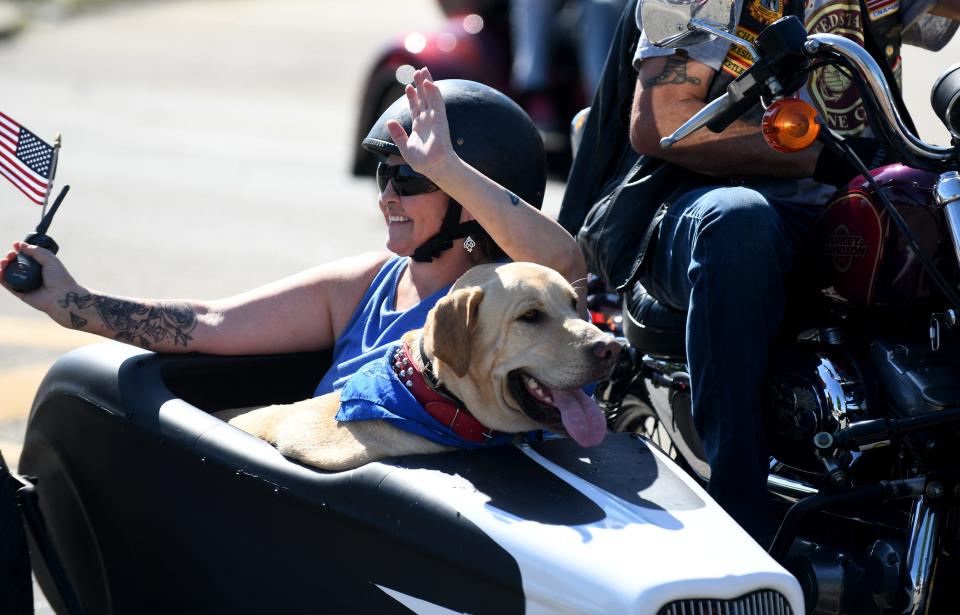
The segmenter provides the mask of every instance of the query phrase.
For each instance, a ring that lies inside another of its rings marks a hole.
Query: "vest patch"
[[[783,16],[785,7],[790,0],[750,0],[748,7],[749,15],[761,23],[766,25],[772,23]]]
[[[808,88],[813,99],[830,128],[844,136],[857,135],[863,132],[867,125],[867,116],[859,91],[847,76],[831,65],[812,72],[808,80]],[[863,46],[865,41],[859,3],[842,0],[825,5],[808,16],[806,26],[809,33],[827,33],[846,37]]]
[[[747,49],[740,45],[733,44],[730,48],[721,66],[723,71],[735,77],[742,75],[753,63],[753,57]],[[737,26],[735,35],[753,44],[758,37],[758,33],[743,26]]]
[[[900,0],[866,0],[866,5],[870,21],[875,21],[883,17],[891,15],[899,11],[900,5]]]

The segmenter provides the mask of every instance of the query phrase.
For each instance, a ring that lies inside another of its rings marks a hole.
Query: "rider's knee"
[[[704,210],[700,232],[709,236],[712,243],[727,250],[737,252],[757,250],[765,251],[776,245],[781,232],[781,227],[779,217],[775,209],[766,198],[757,191],[744,187],[727,187],[714,190],[707,196],[708,202]]]

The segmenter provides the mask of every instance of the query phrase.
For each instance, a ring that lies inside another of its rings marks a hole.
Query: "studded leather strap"
[[[393,371],[430,415],[465,440],[472,443],[483,444],[501,434],[484,425],[461,404],[439,393],[428,385],[421,372],[415,367],[408,347],[405,342],[398,349],[393,358]]]

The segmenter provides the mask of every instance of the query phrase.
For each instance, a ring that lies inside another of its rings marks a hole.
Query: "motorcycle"
[[[524,102],[510,82],[512,60],[508,0],[439,0],[446,20],[436,31],[415,31],[404,33],[385,46],[375,59],[363,86],[356,135],[353,142],[359,144],[371,126],[387,107],[402,95],[416,68],[428,67],[435,79],[467,79],[487,84],[517,100],[522,106]],[[553,21],[553,44],[548,96],[560,121],[559,129],[585,105],[574,45],[574,28],[579,17],[577,3],[565,2]],[[560,177],[565,177],[570,165],[571,154],[567,137],[564,132],[550,130],[543,134],[548,160],[548,171]],[[376,167],[376,157],[358,145],[354,148],[353,175],[373,175]]]
[[[754,44],[733,36],[731,3],[715,0],[700,3],[642,0],[643,20],[649,36],[659,46],[678,47],[718,36],[749,49],[756,62],[720,96],[660,143],[664,148],[704,127],[718,133],[760,101],[765,106],[764,132],[775,147],[786,117],[797,127],[796,100],[785,95],[797,89],[814,63],[835,63],[860,84],[873,125],[905,163],[868,170],[848,147],[824,128],[819,133],[829,146],[840,148],[862,173],[831,198],[813,231],[807,258],[814,284],[795,289],[796,301],[788,313],[769,368],[764,410],[770,454],[768,492],[782,513],[782,524],[769,552],[801,581],[809,614],[949,613],[957,609],[957,550],[960,545],[960,467],[956,453],[960,437],[960,300],[957,292],[960,267],[960,64],[948,69],[933,86],[932,105],[953,136],[951,148],[925,144],[906,127],[883,72],[862,46],[840,36],[807,33],[796,17],[783,18],[766,27]],[[595,280],[589,307],[625,339],[621,366],[601,392],[615,430],[646,434],[703,485],[709,480],[710,469],[692,419],[689,375],[685,355],[685,313],[661,304],[638,283],[621,298],[607,293]]]

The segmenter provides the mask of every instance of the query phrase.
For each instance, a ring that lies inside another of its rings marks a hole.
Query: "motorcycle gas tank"
[[[858,177],[832,198],[813,229],[812,244],[815,255],[818,259],[817,278],[828,296],[836,300],[864,307],[901,306],[937,295],[937,291],[909,246],[908,239],[890,219],[876,193],[863,177]],[[921,247],[941,268],[941,272],[951,277],[955,276],[956,268],[943,215],[934,205],[932,193],[937,176],[932,173],[896,164],[875,169],[872,173],[881,191],[886,195],[914,233]]]

